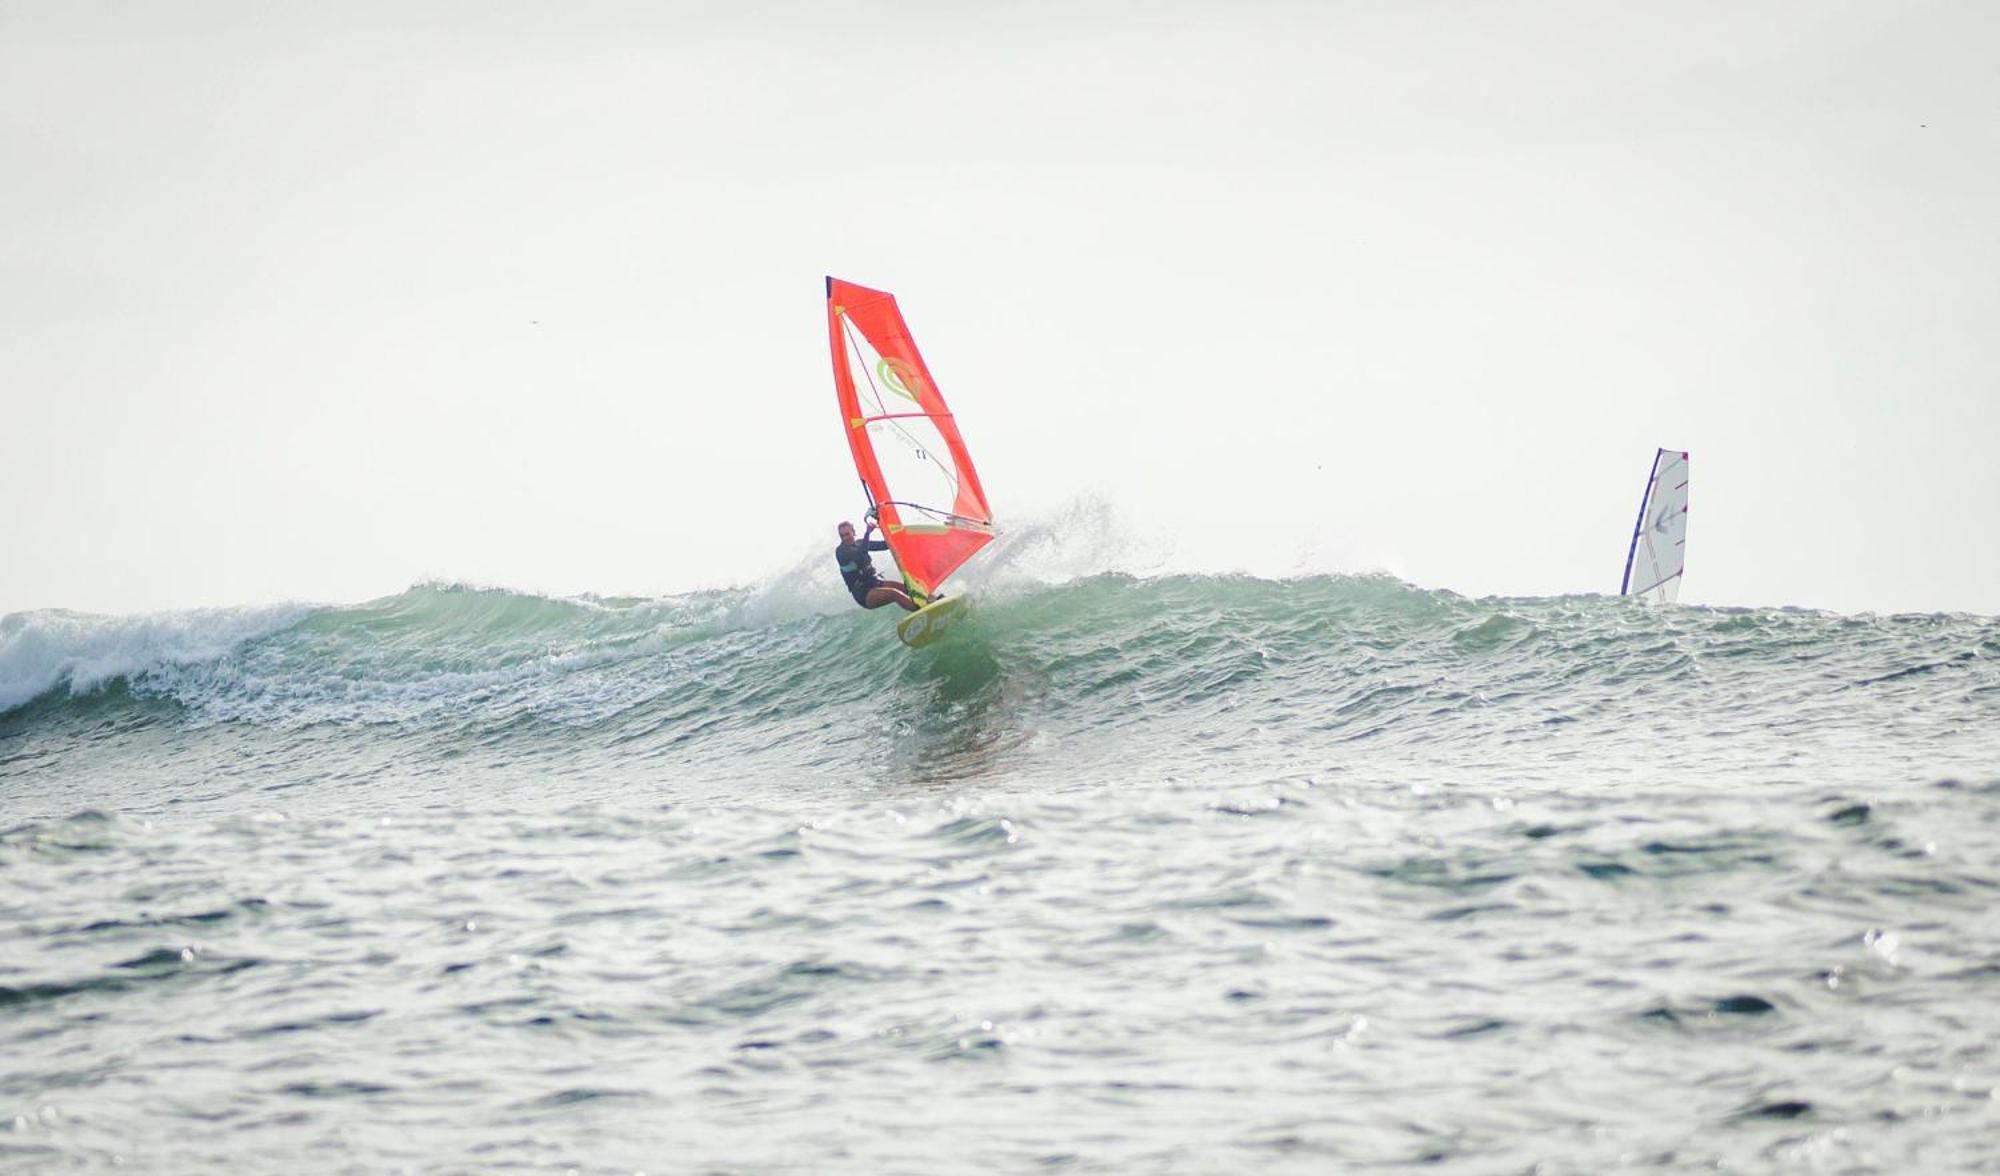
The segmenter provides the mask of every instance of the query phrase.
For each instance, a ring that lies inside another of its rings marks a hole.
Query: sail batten
[[[828,277],[827,286],[829,339],[842,422],[858,473],[906,582],[921,596],[930,596],[941,582],[994,537],[992,514],[956,421],[937,388],[891,294]]]

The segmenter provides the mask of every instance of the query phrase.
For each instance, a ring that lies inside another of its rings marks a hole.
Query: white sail
[[[1668,603],[1676,600],[1684,569],[1688,503],[1688,453],[1662,449],[1656,453],[1628,554],[1621,594],[1645,596]]]

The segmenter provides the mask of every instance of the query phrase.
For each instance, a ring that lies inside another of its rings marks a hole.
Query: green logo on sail
[[[882,383],[889,391],[914,403],[919,403],[915,390],[919,379],[911,367],[899,359],[884,357],[878,360],[876,371]]]

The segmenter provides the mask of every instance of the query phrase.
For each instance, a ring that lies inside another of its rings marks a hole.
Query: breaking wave
[[[1599,756],[1604,772],[1666,770],[1691,742],[1730,741],[1778,766],[1865,738],[1871,754],[1893,756],[1900,728],[1962,727],[1969,756],[2000,714],[2000,622],[1966,615],[1850,617],[1791,609],[1660,608],[1613,597],[1471,599],[1378,576],[1319,576],[1278,582],[1247,577],[1093,575],[1055,584],[991,575],[955,638],[913,653],[893,640],[890,614],[855,611],[808,566],[759,588],[650,599],[555,598],[447,584],[422,584],[394,597],[352,607],[286,606],[109,619],[56,611],[15,614],[0,624],[0,735],[60,725],[87,708],[147,707],[151,722],[203,727],[226,723],[287,730],[323,725],[465,740],[473,747],[534,739],[573,750],[652,755],[753,774],[855,772],[887,755],[932,772],[976,771],[996,756],[1011,770],[1079,772],[1142,760],[1159,771],[1196,770],[1207,755],[1307,772],[1385,749],[1400,755],[1481,741],[1510,755]],[[887,722],[911,737],[842,751],[847,728]],[[1911,765],[1933,776],[1951,765]]]

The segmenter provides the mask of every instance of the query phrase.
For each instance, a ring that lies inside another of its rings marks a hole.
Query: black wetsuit
[[[864,538],[852,544],[843,543],[836,547],[835,556],[846,585],[857,604],[865,606],[868,592],[884,583],[873,565],[869,552],[889,550],[887,541]]]

